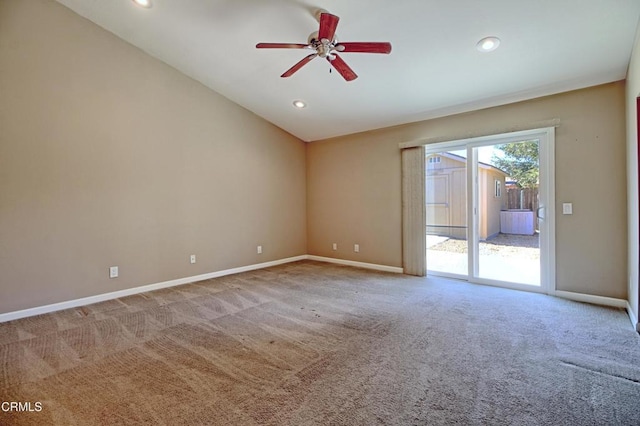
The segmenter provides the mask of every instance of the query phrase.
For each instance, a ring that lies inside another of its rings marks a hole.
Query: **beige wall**
[[[640,31],[637,32],[627,77],[627,138],[628,202],[628,219],[629,235],[628,258],[629,269],[628,280],[629,304],[637,320],[639,316],[639,279],[639,236],[638,191],[638,133],[636,99],[640,94]],[[639,332],[640,324],[636,324]]]
[[[401,237],[400,156],[399,143],[424,138],[486,132],[559,117],[561,124],[556,133],[556,207],[558,213],[556,219],[557,289],[562,290],[618,298],[627,298],[627,241],[625,131],[625,83],[619,82],[596,87],[468,113],[312,143],[307,150],[307,169],[308,251],[312,254],[401,267]],[[570,216],[561,215],[561,202],[573,202],[574,214]],[[352,252],[353,243],[360,243],[361,253]],[[337,252],[331,250],[331,242],[341,243]]]
[[[396,267],[402,267],[401,189],[400,154],[397,144],[401,139],[394,135],[394,129],[380,131],[320,142],[313,142],[307,146],[307,237],[309,254],[371,263]],[[360,244],[360,253],[354,253],[354,244]],[[338,243],[338,251],[332,251],[332,243]]]
[[[54,2],[46,0],[12,1],[0,0],[0,313],[7,312],[297,255],[306,254],[305,144],[270,124]],[[120,266],[120,279],[108,279],[108,266]],[[189,265],[189,254],[197,254],[197,264]],[[265,246],[263,255],[256,255],[257,244]]]

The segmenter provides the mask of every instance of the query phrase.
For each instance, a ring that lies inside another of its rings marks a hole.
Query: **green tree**
[[[521,142],[511,143],[498,145],[497,149],[502,150],[503,156],[494,155],[491,162],[497,167],[504,171],[512,178],[523,188],[530,188],[537,187],[539,182],[539,152],[538,141],[533,140]]]

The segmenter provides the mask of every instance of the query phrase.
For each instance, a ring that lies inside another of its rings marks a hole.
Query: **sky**
[[[493,165],[492,160],[494,153],[499,157],[503,157],[503,153],[499,150],[494,148],[494,146],[487,146],[478,148],[478,160],[483,163]],[[466,150],[458,150],[454,151],[449,151],[453,154],[466,158],[467,156]]]

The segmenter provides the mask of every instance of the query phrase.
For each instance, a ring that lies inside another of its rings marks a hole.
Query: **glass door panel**
[[[476,278],[536,286],[540,286],[540,258],[539,227],[537,215],[539,204],[538,188],[539,184],[539,140],[534,140],[474,147],[476,160],[475,169],[476,212],[477,216],[474,241],[478,267],[474,269]]]
[[[466,151],[443,151],[426,155],[426,223],[427,269],[431,272],[454,275],[468,276],[468,236],[467,213],[467,168]]]

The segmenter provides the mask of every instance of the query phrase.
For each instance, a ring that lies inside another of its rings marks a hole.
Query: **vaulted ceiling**
[[[501,0],[404,0],[393,2],[384,0],[152,0],[152,8],[142,8],[130,0],[57,0],[74,11],[244,107],[305,141],[310,141],[427,119],[625,79],[640,14],[640,0],[547,0],[525,1]],[[255,49],[258,42],[306,43],[308,35],[319,28],[314,12],[321,8],[340,17],[336,35],[340,41],[390,41],[394,49],[389,55],[346,53],[340,55],[358,75],[357,79],[347,83],[324,59],[316,58],[289,78],[280,78],[281,74],[310,52],[297,49]],[[496,36],[502,41],[495,51],[484,53],[476,50],[476,42],[487,36]],[[301,109],[293,107],[294,100],[302,100],[308,105]]]

